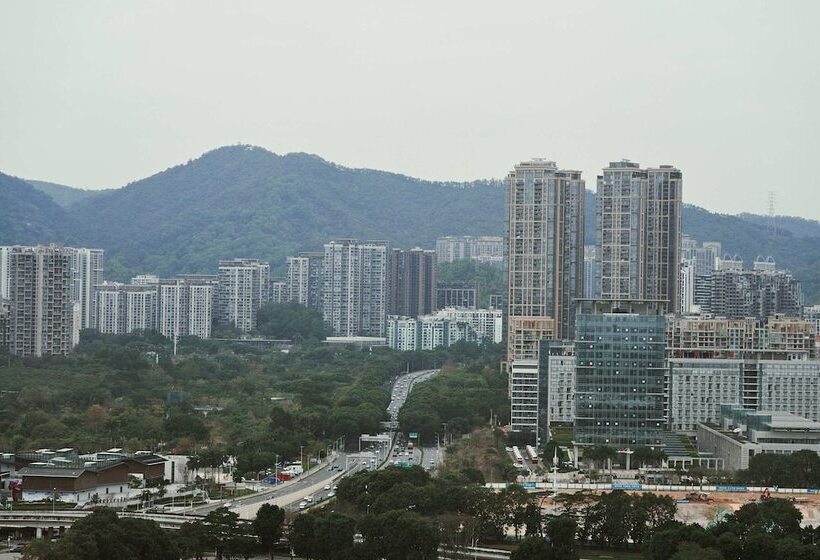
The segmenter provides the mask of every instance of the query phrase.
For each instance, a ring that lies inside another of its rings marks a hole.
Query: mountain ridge
[[[285,256],[308,250],[317,250],[331,238],[387,239],[397,246],[433,246],[436,238],[445,235],[502,235],[504,230],[504,182],[491,179],[460,183],[428,181],[386,171],[345,167],[312,154],[297,152],[280,155],[255,146],[236,145],[220,147],[117,189],[100,191],[60,205],[27,181],[0,174],[0,187],[13,183],[13,188],[0,188],[0,209],[0,244],[58,242],[81,243],[106,249],[106,277],[123,281],[138,273],[172,274],[214,271],[218,259],[243,256],[265,259],[281,271]],[[725,251],[741,254],[747,263],[764,252],[800,277],[811,300],[820,300],[820,259],[820,222],[800,218],[780,217],[777,235],[768,235],[761,216],[718,214],[686,203],[683,210],[683,229],[699,241],[722,241]],[[586,243],[594,243],[594,193],[587,190]]]

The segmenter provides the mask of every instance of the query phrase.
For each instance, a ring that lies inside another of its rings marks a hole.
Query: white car
[[[325,485],[324,488],[324,490],[331,490],[331,486],[329,485]]]
[[[301,510],[306,508],[308,504],[306,501],[301,501],[299,505],[299,509]]]
[[[308,502],[313,502],[313,496],[307,496],[306,498],[305,496],[305,501]]]

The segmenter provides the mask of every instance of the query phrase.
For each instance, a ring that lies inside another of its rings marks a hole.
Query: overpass
[[[0,527],[12,529],[34,529],[36,535],[39,539],[45,531],[50,532],[58,528],[61,532],[72,525],[76,520],[81,519],[90,514],[92,510],[34,511],[15,511],[0,511]],[[165,529],[179,529],[183,523],[201,519],[201,516],[160,513],[148,513],[123,511],[117,512],[118,516],[131,518],[146,519],[154,521],[161,527]]]

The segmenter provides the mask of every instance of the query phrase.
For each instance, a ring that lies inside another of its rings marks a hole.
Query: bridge
[[[34,511],[10,511],[0,511],[0,527],[14,529],[34,529],[38,539],[43,535],[43,531],[52,531],[58,528],[61,532],[66,528],[71,526],[76,520],[81,519],[90,514],[92,510]],[[148,519],[154,521],[161,527],[165,529],[179,529],[183,523],[190,522],[202,518],[201,516],[186,514],[150,513],[122,511],[117,513],[118,516],[131,518]]]

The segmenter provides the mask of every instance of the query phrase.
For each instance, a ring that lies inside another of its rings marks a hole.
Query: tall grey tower
[[[669,310],[679,309],[679,267],[681,252],[682,175],[680,170],[668,165],[653,168],[641,169],[638,163],[623,160],[610,164],[597,179],[598,208],[597,213],[597,243],[600,272],[600,299],[618,301],[651,300],[667,300]]]
[[[554,162],[535,159],[517,164],[506,178],[508,293],[507,358],[509,377],[509,392],[512,400],[511,423],[512,430],[531,431],[538,440],[539,398],[539,357],[541,340],[565,339],[574,337],[575,299],[583,296],[584,243],[584,182],[579,171],[559,170]]]
[[[34,247],[16,247],[9,254],[9,298],[11,302],[10,313],[10,350],[13,355],[24,356],[65,355],[72,349],[74,341],[74,304],[71,297],[72,279],[72,250],[57,246],[38,246]]]

